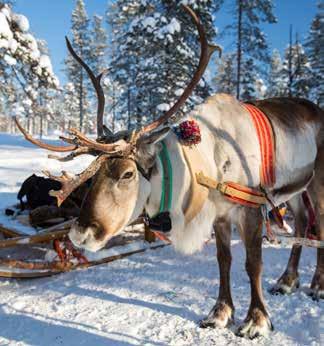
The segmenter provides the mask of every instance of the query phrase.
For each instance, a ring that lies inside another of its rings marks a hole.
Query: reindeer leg
[[[317,249],[317,263],[316,268],[311,284],[310,297],[311,295],[314,300],[324,299],[324,248],[321,248]],[[317,213],[317,219],[319,220],[319,224],[317,226],[317,236],[318,240],[324,240],[324,214],[320,215],[322,214]]]
[[[252,339],[260,335],[267,335],[270,330],[274,330],[266,310],[263,298],[261,278],[262,270],[262,216],[259,209],[250,209],[246,210],[244,220],[242,224],[244,228],[242,229],[246,250],[246,270],[250,279],[251,293],[251,301],[247,316],[243,323],[239,328],[237,332],[238,336],[248,337]]]
[[[284,272],[277,282],[269,291],[272,294],[290,294],[300,287],[299,280],[298,267],[301,254],[302,250],[302,246],[298,245],[293,245],[287,266]],[[295,237],[303,237],[307,226],[307,217],[305,211],[305,207],[301,195],[298,195],[291,199],[289,203],[289,206],[294,216],[295,222]]]
[[[215,305],[207,317],[200,322],[200,327],[204,328],[211,327],[213,328],[218,327],[224,328],[233,322],[234,309],[230,287],[230,282],[231,252],[230,248],[231,234],[231,230],[230,223],[226,220],[222,218],[217,220],[214,224],[214,230],[216,238],[217,252],[217,257],[220,275],[220,283],[218,299]]]
[[[312,192],[316,198],[315,204],[316,220],[316,232],[318,240],[324,240],[324,146],[319,151],[318,155],[316,159],[315,170],[315,175],[313,184],[312,188]],[[316,268],[311,284],[311,289],[310,294],[314,300],[324,299],[324,248],[319,248],[317,251],[317,263]]]

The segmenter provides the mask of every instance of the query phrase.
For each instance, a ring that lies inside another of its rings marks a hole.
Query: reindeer
[[[93,141],[77,130],[71,128],[69,138],[61,137],[69,146],[53,146],[32,138],[15,119],[25,138],[40,147],[56,152],[71,152],[66,158],[53,157],[63,161],[70,160],[82,154],[91,154],[97,157],[84,172],[74,176],[65,172],[59,177],[48,175],[62,183],[62,190],[52,192],[59,204],[78,186],[93,176],[92,184],[84,200],[79,218],[71,228],[69,236],[75,246],[92,251],[98,251],[114,236],[146,210],[149,215],[154,215],[158,210],[161,193],[162,169],[157,158],[163,141],[168,150],[173,168],[173,195],[178,197],[172,203],[170,215],[172,221],[171,240],[176,249],[187,254],[200,250],[213,228],[216,236],[217,254],[220,276],[220,284],[217,302],[207,317],[200,322],[200,327],[226,327],[233,321],[234,309],[230,285],[231,249],[231,224],[237,224],[246,249],[246,270],[250,280],[251,300],[246,318],[238,330],[238,335],[252,338],[265,334],[273,329],[264,301],[261,282],[262,264],[262,227],[263,217],[260,209],[241,206],[227,200],[216,190],[209,190],[208,197],[199,212],[190,222],[186,222],[184,212],[190,197],[190,186],[194,178],[190,173],[181,146],[168,121],[183,105],[203,75],[211,56],[219,47],[208,44],[205,31],[197,15],[188,7],[183,7],[193,20],[198,30],[201,49],[200,61],[192,79],[176,103],[158,119],[136,131],[113,133],[103,125],[104,96],[100,83],[102,75],[96,77],[87,65],[73,50],[67,39],[67,45],[72,55],[87,72],[98,95],[97,127],[98,139]],[[272,124],[276,140],[276,184],[266,192],[272,199],[275,205],[299,195],[313,181],[319,239],[324,239],[324,115],[321,109],[307,100],[294,98],[274,98],[255,102],[268,116]],[[231,95],[218,94],[208,98],[204,103],[196,107],[189,115],[199,123],[203,141],[196,147],[204,164],[204,173],[221,181],[232,181],[257,189],[260,184],[259,170],[261,159],[259,144],[254,125],[245,107]],[[324,289],[324,249],[319,249],[316,269],[311,287],[316,295],[323,297]],[[296,210],[297,219],[301,209],[297,205]]]

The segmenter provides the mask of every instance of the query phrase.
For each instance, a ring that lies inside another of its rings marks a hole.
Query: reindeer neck
[[[171,133],[162,144],[163,146],[159,156],[156,161],[156,168],[153,173],[150,180],[151,186],[151,192],[147,200],[145,207],[148,214],[152,217],[159,213],[168,211],[172,214],[176,212],[177,209],[182,209],[182,207],[184,196],[183,190],[188,184],[190,187],[190,181],[188,181],[188,174],[186,165],[184,161],[181,147],[175,135]]]

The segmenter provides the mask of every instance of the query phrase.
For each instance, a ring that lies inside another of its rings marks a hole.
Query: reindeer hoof
[[[244,337],[252,339],[256,338],[260,336],[267,336],[271,330],[272,331],[274,330],[273,326],[268,316],[267,316],[262,312],[258,309],[254,309],[251,315],[247,317],[243,324],[239,327],[236,333],[236,335],[240,337]]]
[[[290,294],[294,292],[299,288],[300,284],[298,275],[284,274],[283,275],[273,287],[269,289],[269,293],[273,295],[283,294]]]
[[[309,297],[310,295],[314,301],[319,301],[320,299],[324,299],[324,276],[323,272],[322,274],[315,272],[311,285],[309,293]]]
[[[320,289],[319,285],[318,285],[313,288],[311,288],[309,292],[309,296],[315,301],[319,301],[320,299],[324,299],[324,290],[320,290]]]
[[[224,328],[232,324],[233,322],[233,315],[234,309],[224,302],[217,302],[216,304],[207,317],[199,322],[200,329],[201,328],[214,328],[218,327],[220,328]]]

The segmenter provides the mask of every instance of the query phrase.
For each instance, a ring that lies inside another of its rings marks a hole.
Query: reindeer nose
[[[93,236],[96,240],[102,240],[105,234],[104,233],[103,227],[100,224],[96,223],[91,223],[89,227],[90,228]]]
[[[82,246],[86,241],[88,239],[89,233],[89,229],[86,227],[80,226],[76,221],[72,226],[68,235],[73,244],[78,247]]]

